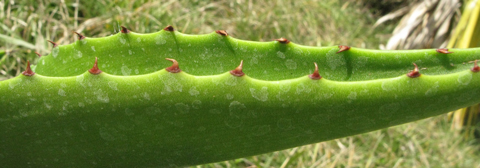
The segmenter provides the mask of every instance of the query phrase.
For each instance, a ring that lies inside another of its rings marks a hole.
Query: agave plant
[[[464,48],[479,47],[478,42],[476,39],[479,35],[477,26],[479,13],[478,9],[480,4],[478,1],[465,1],[464,8],[460,19],[459,13],[461,2],[457,0],[435,0],[431,1],[422,1],[400,9],[384,16],[377,21],[376,26],[383,23],[388,20],[403,16],[400,22],[395,29],[393,35],[384,49],[412,49],[436,47],[437,48],[445,47],[452,48]],[[449,114],[449,118],[453,119],[452,128],[459,130],[465,129],[464,137],[467,138],[474,133],[477,118],[480,114],[479,105],[478,104],[465,108],[459,109]]]
[[[186,166],[238,158],[358,134],[417,120],[479,103],[480,69],[476,63],[480,49],[439,49],[387,51],[362,49],[345,46],[317,47],[302,46],[283,38],[270,42],[257,42],[235,39],[222,30],[203,35],[187,35],[174,30],[170,25],[158,32],[149,34],[134,33],[126,28],[116,35],[100,38],[88,38],[78,33],[78,42],[67,45],[58,45],[52,41],[53,48],[50,54],[39,59],[36,66],[28,66],[22,75],[0,82],[0,129],[4,138],[0,139],[0,156],[6,165],[67,167],[72,166]]]
[[[452,40],[448,43],[448,47],[463,48],[479,47],[480,45],[479,41],[475,40],[480,36],[480,31],[478,26],[480,13],[480,2],[478,1],[469,0],[464,7],[462,16],[458,25],[452,37]],[[480,104],[475,104],[475,105],[460,109],[457,110],[450,114],[453,120],[452,127],[458,129],[456,130],[462,129],[466,130],[463,137],[467,138],[474,134],[476,129],[476,123],[478,123],[478,116],[480,116]]]

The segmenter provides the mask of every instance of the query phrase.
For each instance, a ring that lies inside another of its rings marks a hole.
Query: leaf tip
[[[276,41],[280,42],[278,43],[287,44],[291,42],[287,39],[282,37],[283,38],[276,39]]]
[[[339,49],[340,50],[335,53],[341,53],[341,52],[349,50],[351,47],[350,46],[340,45],[338,47]]]
[[[444,54],[447,54],[454,53],[450,51],[446,48],[439,48],[441,49],[436,49],[436,52]]]
[[[174,30],[173,26],[169,25],[167,26],[162,30],[169,31],[174,31]]]
[[[178,62],[174,59],[168,58],[164,58],[167,60],[172,62],[172,66],[166,68],[167,71],[172,73],[176,73],[181,72],[181,68],[180,70]]]
[[[322,78],[319,73],[318,66],[316,62],[314,62],[315,68],[315,69],[313,73],[309,75],[309,79],[310,78],[313,80],[318,80]]]
[[[243,60],[241,60],[240,65],[233,70],[229,72],[231,73],[229,74],[232,74],[234,76],[240,77],[245,75],[242,70],[243,68]]]
[[[224,36],[228,36],[228,33],[224,30],[219,30],[215,31],[216,33],[221,35]]]
[[[37,52],[36,52],[34,53],[39,57],[43,56],[39,53]]]
[[[77,32],[73,31],[76,35],[77,33],[78,39],[79,40],[81,40],[85,39],[85,36]]]
[[[412,72],[407,73],[407,76],[411,78],[416,78],[422,75],[420,74],[418,66],[414,63],[413,62],[414,68],[415,66],[414,70],[410,71]]]
[[[96,75],[101,73],[102,72],[98,67],[98,59],[96,56],[95,61],[95,62],[92,68],[88,70],[91,74]]]
[[[477,60],[474,61],[474,67],[470,70],[473,72],[479,72],[480,70],[480,68],[477,63]]]
[[[21,73],[24,75],[27,76],[33,76],[35,73],[31,70],[30,63],[31,62],[27,61],[27,66],[25,71]]]
[[[46,40],[49,42],[53,45],[53,49],[54,48],[58,46],[58,44],[50,40]]]
[[[130,30],[123,26],[121,26],[121,33],[128,34],[126,33],[130,33]]]

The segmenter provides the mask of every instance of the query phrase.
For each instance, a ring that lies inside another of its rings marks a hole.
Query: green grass
[[[121,24],[136,32],[145,33],[156,32],[168,25],[172,25],[180,32],[191,34],[209,33],[219,29],[224,29],[235,38],[258,41],[270,41],[277,38],[284,37],[298,44],[314,46],[325,46],[342,44],[365,48],[378,48],[379,44],[386,42],[394,25],[386,25],[375,29],[370,28],[379,16],[371,14],[374,10],[366,8],[361,1],[352,0],[312,1],[295,0],[261,1],[246,0],[226,1],[179,1],[173,0],[158,2],[151,0],[125,1],[118,0],[72,1],[66,0],[64,4],[53,0],[44,0],[40,2],[33,0],[17,2],[0,0],[0,81],[19,75],[23,71],[27,59],[34,62],[37,58],[33,51],[46,55],[50,52],[52,46],[45,41],[51,40],[61,44],[73,43],[77,38],[71,31],[77,31],[89,37],[102,37],[117,33]],[[480,146],[476,140],[464,141],[450,129],[445,115],[374,132],[295,148],[282,151],[229,161],[210,164],[196,167],[246,167],[254,165],[258,167],[480,167]],[[3,56],[1,51],[7,51]]]

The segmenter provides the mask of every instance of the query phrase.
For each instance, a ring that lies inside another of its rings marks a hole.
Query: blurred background
[[[119,32],[120,26],[124,26],[135,32],[148,33],[159,31],[169,24],[179,31],[188,34],[204,34],[223,29],[236,38],[255,41],[269,41],[282,37],[286,38],[295,43],[312,46],[350,45],[348,46],[375,49],[413,49],[449,47],[461,48],[478,47],[480,36],[479,22],[480,6],[476,0],[313,0],[285,0],[265,1],[243,0],[228,1],[222,0],[160,0],[35,0],[0,0],[0,80],[5,80],[19,75],[24,69],[27,59],[34,63],[38,57],[34,51],[46,56],[50,51],[52,46],[46,40],[51,40],[59,44],[69,44],[78,39],[72,31],[78,32],[88,37],[102,37],[111,35]],[[373,132],[251,157],[197,166],[195,167],[480,167],[479,114],[479,107],[476,105],[447,114],[415,122]]]

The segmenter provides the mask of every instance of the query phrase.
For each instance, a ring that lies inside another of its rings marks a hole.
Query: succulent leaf
[[[395,51],[368,50],[345,46],[319,47],[302,46],[284,39],[271,42],[257,42],[235,39],[223,31],[202,35],[186,35],[173,30],[172,26],[151,34],[139,34],[126,29],[112,36],[100,38],[84,38],[72,44],[55,46],[49,55],[40,57],[34,75],[21,75],[15,78],[0,82],[0,132],[0,158],[5,165],[68,167],[120,167],[149,166],[171,167],[202,164],[258,154],[367,132],[433,116],[480,102],[480,74],[475,60],[480,59],[479,48],[446,50],[448,54],[438,52],[434,49]],[[92,65],[94,58],[98,58],[99,64]],[[411,72],[413,62],[416,68]]]

